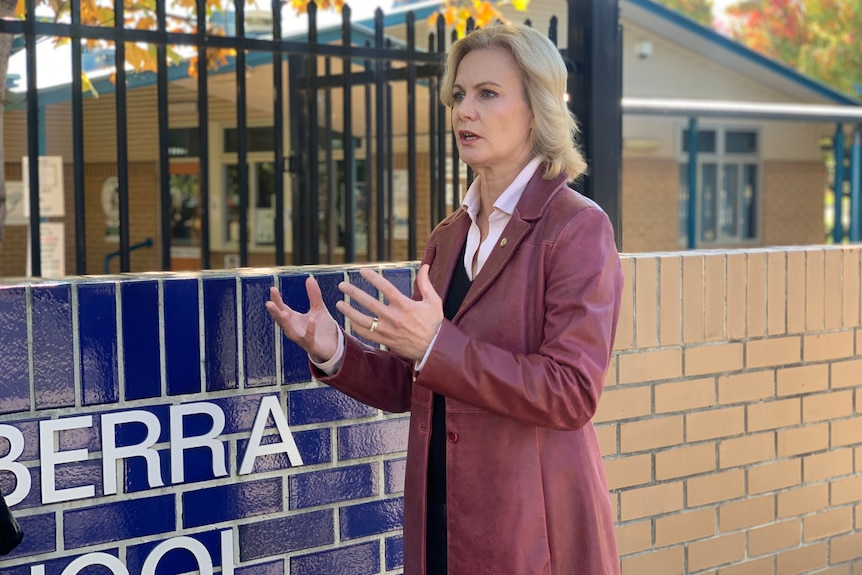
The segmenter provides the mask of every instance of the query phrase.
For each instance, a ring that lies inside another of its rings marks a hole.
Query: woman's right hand
[[[325,306],[319,286],[315,279],[309,275],[306,281],[306,288],[311,309],[306,313],[301,313],[294,310],[284,303],[277,288],[273,286],[270,291],[271,300],[266,303],[267,310],[289,339],[295,342],[307,352],[313,361],[320,363],[326,362],[334,356],[338,347],[338,325]]]

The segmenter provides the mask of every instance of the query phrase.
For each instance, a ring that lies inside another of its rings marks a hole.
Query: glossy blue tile
[[[200,566],[191,553],[183,549],[175,549],[165,554],[156,569],[155,575],[178,575],[184,573],[198,572]],[[148,556],[156,546],[164,542],[164,539],[131,546],[127,550],[126,563],[129,573],[135,574],[142,573],[142,567]],[[221,554],[221,547],[220,530],[212,530],[207,532],[191,534],[185,533],[183,535],[200,542],[207,551],[209,556],[213,562],[213,567],[220,567],[222,563]]]
[[[270,289],[273,284],[273,278],[269,276],[245,277],[241,279],[242,291],[243,353],[246,381],[246,385],[250,387],[276,385],[275,339],[276,333],[273,321],[265,306],[270,296]]]
[[[30,480],[30,488],[24,499],[18,503],[14,505],[12,509],[14,514],[18,510],[42,506],[41,495],[41,472],[40,467],[29,467]],[[0,473],[0,490],[8,500],[10,496],[18,485],[15,475],[10,471],[1,470]]]
[[[165,336],[165,350],[167,385],[168,395],[177,395],[201,392],[199,312],[198,311],[198,282],[194,279],[173,279],[164,281],[163,288]]]
[[[9,425],[19,430],[24,440],[24,449],[22,453],[18,458],[18,462],[24,462],[38,459],[39,455],[39,420],[22,420],[20,421],[4,421],[4,425]],[[11,446],[5,432],[0,431],[0,458],[8,454]]]
[[[225,415],[225,427],[224,434],[246,432],[251,430],[255,419],[259,410],[262,399],[269,396],[278,396],[273,390],[268,393],[259,393],[251,395],[235,395],[223,398],[212,399],[211,402],[219,406]],[[268,429],[276,429],[270,418]]]
[[[361,276],[358,270],[353,270],[348,272],[348,280],[350,284],[358,288],[375,299],[378,299],[379,293],[375,287]],[[355,300],[351,300],[350,304],[352,308],[358,310],[368,316],[374,316],[375,314],[358,304]],[[363,337],[357,335],[351,326],[350,333],[365,343],[374,347],[379,347],[379,345],[372,341]]]
[[[139,444],[144,441],[148,433],[148,428],[144,421],[138,416],[129,416],[127,410],[122,410],[126,415],[126,422],[115,425],[115,438],[117,446],[126,446]],[[170,405],[148,405],[135,408],[138,410],[150,413],[156,416],[158,421],[159,437],[157,443],[162,443],[170,440]],[[101,418],[97,418],[100,428],[101,424]],[[119,410],[114,411],[105,413],[115,413]]]
[[[377,471],[378,467],[376,463],[296,474],[288,477],[290,509],[299,509],[377,495],[378,475]]]
[[[288,421],[290,425],[300,425],[375,416],[378,411],[374,408],[366,405],[330,387],[315,388],[290,391],[288,395]]]
[[[71,300],[71,286],[67,284],[61,285],[37,285],[32,288],[32,309],[34,390],[36,409],[75,406],[73,332]]]
[[[292,433],[304,465],[312,465],[331,462],[332,458],[330,429],[312,429]],[[259,473],[270,471],[288,469],[292,466],[286,453],[256,456],[251,473]],[[248,445],[248,439],[237,439],[237,458],[234,468],[239,469]],[[262,440],[263,445],[280,441],[278,434],[264,436]]]
[[[26,411],[30,406],[28,345],[26,303],[26,290],[22,287],[11,288],[5,287],[0,289],[0,361],[0,372],[3,376],[0,380],[0,413],[8,413]]]
[[[131,457],[123,460],[124,478],[124,493],[134,493],[158,488],[160,486],[154,485],[150,485],[150,477],[149,460],[142,457]],[[166,449],[157,450],[158,460],[158,469],[154,471],[161,480],[163,486],[171,485],[170,463],[170,451]]]
[[[121,284],[123,349],[126,400],[131,400],[160,397],[161,393],[160,347],[159,326],[159,303],[158,282],[154,280],[132,281]]]
[[[314,575],[342,573],[353,575],[370,575],[377,574],[380,569],[380,545],[378,540],[361,544],[307,555],[290,558],[290,575]]]
[[[63,529],[66,550],[91,545],[170,532],[175,529],[175,496],[171,494],[142,499],[129,500],[97,506],[63,512]]]
[[[343,460],[406,451],[409,420],[406,417],[379,422],[347,426],[338,428],[338,459]]]
[[[16,518],[26,535],[20,545],[8,555],[2,556],[4,560],[56,551],[57,531],[55,513],[47,513],[38,515],[18,516]]]
[[[413,285],[412,269],[408,268],[385,268],[382,273],[385,279],[394,285],[404,295],[408,297],[412,297]],[[384,301],[389,301],[384,298]]]
[[[240,560],[244,562],[264,557],[278,556],[302,549],[312,548],[334,543],[334,523],[333,510],[326,509],[297,515],[293,515],[241,525],[238,527],[239,535]],[[316,575],[336,572],[331,570],[316,571]]]
[[[344,300],[344,296],[338,288],[338,285],[345,280],[345,275],[341,272],[325,272],[321,273],[315,273],[314,276],[320,287],[324,303],[332,316],[340,326],[344,327],[344,316],[335,307],[336,302]]]
[[[182,496],[183,524],[184,528],[190,528],[236,520],[282,511],[283,507],[282,478],[271,478],[257,481],[246,480],[242,482],[186,492]]]
[[[79,422],[68,421],[67,417],[62,417],[64,426],[79,425],[78,427],[69,427],[55,432],[60,450],[65,451],[77,449],[86,449],[92,452],[97,452],[101,450],[100,418],[96,415],[87,414],[79,417],[85,418],[89,417],[89,422],[83,419]],[[40,428],[45,425],[43,422]]]
[[[82,401],[84,405],[112,403],[119,401],[117,334],[115,288],[113,283],[95,283],[78,285],[78,315],[80,346],[80,372],[82,391]]]
[[[203,278],[203,297],[206,380],[207,390],[212,391],[238,388],[238,337],[236,287],[236,280],[232,277],[226,278]]]
[[[308,356],[300,347],[281,333],[283,375],[285,384],[310,381],[311,377],[309,366]],[[309,302],[305,285],[307,274],[290,274],[279,276],[280,293],[283,301],[294,310],[304,313],[309,310]]]
[[[406,458],[399,458],[401,459],[388,460],[384,462],[385,484],[385,492],[388,494],[403,491],[404,485],[406,466]]]
[[[103,493],[102,470],[102,462],[99,460],[89,460],[61,464],[55,467],[55,490],[59,492],[66,489],[71,489],[79,487],[92,487],[93,497],[101,497]],[[69,499],[67,496],[63,499]]]
[[[69,564],[84,554],[78,555],[66,555],[58,559],[42,560],[33,563],[32,565],[44,566],[44,575],[62,575]],[[10,568],[3,566],[2,575],[33,575],[30,569],[30,565],[23,565],[18,567]],[[83,569],[79,575],[106,575],[107,568],[99,566],[94,566]],[[119,558],[119,551],[115,548],[101,549],[100,552]],[[26,568],[26,572],[18,570]]]
[[[235,575],[284,575],[284,559],[272,562],[259,564],[246,567],[239,567],[235,569]]]
[[[403,566],[403,538],[399,536],[385,538],[385,560],[386,570],[392,570]]]
[[[214,457],[224,458],[224,468],[230,475],[231,470],[227,447],[226,443],[222,443],[223,448],[223,452],[214,455],[212,450],[207,447],[194,448],[186,450],[183,455],[184,466],[183,471],[183,483],[187,484],[211,480],[217,477],[214,473]]]
[[[403,521],[403,498],[375,501],[339,508],[340,535],[342,540],[354,539],[400,529]]]

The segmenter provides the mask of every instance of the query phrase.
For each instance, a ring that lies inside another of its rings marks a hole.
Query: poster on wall
[[[63,175],[63,156],[39,156],[39,217],[65,217],[65,209]],[[27,175],[29,171],[29,157],[25,155],[22,159],[23,188],[24,216],[28,218],[30,214],[29,197],[29,179]]]
[[[40,245],[41,277],[54,278],[65,276],[65,237],[64,222],[42,222],[40,226]],[[31,243],[27,242],[26,274],[28,278],[32,276],[32,265]]]
[[[10,226],[27,225],[28,221],[24,208],[24,189],[23,182],[19,181],[6,181],[5,185],[6,193],[6,204],[7,210],[5,223]]]
[[[397,240],[407,240],[409,236],[409,220],[408,191],[408,170],[393,170],[392,174],[393,186],[393,209],[394,229],[393,238]]]

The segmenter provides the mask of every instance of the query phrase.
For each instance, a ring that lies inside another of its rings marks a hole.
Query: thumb
[[[424,263],[420,268],[416,278],[416,286],[421,296],[423,301],[434,300],[440,300],[439,296],[431,283],[429,275],[430,265]]]

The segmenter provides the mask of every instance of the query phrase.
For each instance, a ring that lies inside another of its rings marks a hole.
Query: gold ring
[[[371,324],[369,329],[370,333],[374,333],[378,326],[378,317],[373,317],[371,323]]]

